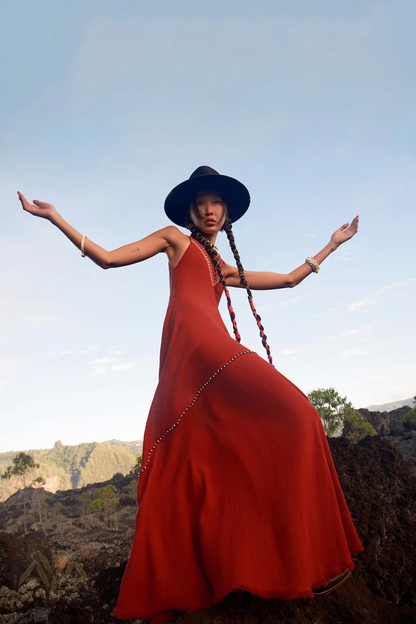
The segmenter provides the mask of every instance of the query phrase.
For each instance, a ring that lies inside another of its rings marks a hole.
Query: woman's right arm
[[[121,247],[112,251],[105,250],[88,238],[84,239],[84,253],[99,266],[104,269],[123,266],[143,261],[163,251],[170,251],[170,255],[176,251],[187,237],[174,226],[168,226],[136,242]],[[35,200],[31,205],[19,191],[18,193],[23,209],[35,216],[39,216],[48,220],[61,230],[77,248],[81,248],[82,233],[80,233],[62,218],[53,205]]]

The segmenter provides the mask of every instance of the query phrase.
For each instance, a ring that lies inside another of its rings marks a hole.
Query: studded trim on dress
[[[203,245],[193,237],[190,237],[190,241],[195,245],[204,256],[206,260],[210,273],[211,280],[213,287],[219,282],[219,277],[217,272],[214,266],[213,266],[211,258]],[[223,270],[225,263],[220,257],[219,262],[222,270]]]
[[[151,458],[151,455],[156,446],[166,435],[172,431],[180,421],[187,411],[190,410],[195,403],[206,386],[223,370],[232,362],[238,357],[244,354],[253,353],[256,352],[249,350],[238,353],[234,356],[220,368],[201,386],[197,392],[189,405],[185,409],[180,416],[176,422],[167,430],[162,435],[153,445],[148,454],[148,458],[146,464],[138,473],[139,478],[146,468],[147,468]]]

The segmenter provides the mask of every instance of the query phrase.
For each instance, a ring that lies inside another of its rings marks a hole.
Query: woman
[[[153,624],[171,621],[175,610],[193,611],[212,605],[234,590],[241,589],[263,597],[287,600],[330,592],[348,578],[354,566],[350,555],[363,550],[346,506],[319,415],[304,393],[275,369],[261,319],[254,306],[251,289],[271,289],[293,287],[314,271],[331,252],[357,232],[358,216],[337,230],[322,251],[288,274],[244,271],[236,248],[231,225],[245,213],[251,200],[245,185],[204,165],[171,191],[165,201],[165,212],[176,225],[189,227],[192,236],[186,236],[174,226],[166,227],[135,243],[108,252],[80,234],[62,219],[53,206],[37,201],[32,205],[19,193],[23,208],[54,223],[78,248],[104,269],[144,261],[162,251],[168,255],[170,278],[170,299],[163,329],[160,358],[159,382],[146,424],[138,491],[138,508],[134,540],[114,614],[120,619],[153,618]],[[242,345],[227,286],[245,287],[269,362]],[[219,230],[225,230],[238,266],[229,266],[220,257],[215,244]],[[217,308],[224,290],[236,340],[231,338]]]

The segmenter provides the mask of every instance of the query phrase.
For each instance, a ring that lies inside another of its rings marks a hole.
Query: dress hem
[[[350,559],[349,561],[335,569],[313,584],[310,590],[291,592],[280,592],[272,590],[268,591],[260,590],[244,585],[238,585],[229,590],[219,598],[210,603],[192,607],[186,609],[174,608],[151,615],[142,616],[137,614],[128,613],[118,614],[116,608],[112,613],[113,616],[121,620],[139,619],[144,620],[150,619],[153,624],[168,624],[174,616],[174,611],[189,613],[209,608],[221,602],[227,595],[236,591],[245,591],[255,596],[266,599],[272,599],[286,601],[320,597],[313,594],[312,590],[323,586],[331,579],[335,578],[343,573],[347,567],[352,572],[355,568],[354,562]],[[365,550],[362,548],[354,550],[351,554],[356,554]]]

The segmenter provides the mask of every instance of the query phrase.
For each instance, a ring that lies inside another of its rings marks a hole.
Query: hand
[[[343,224],[339,229],[335,231],[331,237],[330,242],[338,246],[348,240],[357,233],[358,229],[359,217],[358,215],[352,220],[351,224],[347,223]]]
[[[23,209],[35,216],[38,216],[52,221],[53,217],[57,215],[57,212],[54,206],[50,204],[36,200],[33,200],[34,204],[30,204],[26,199],[21,192],[17,191]]]

